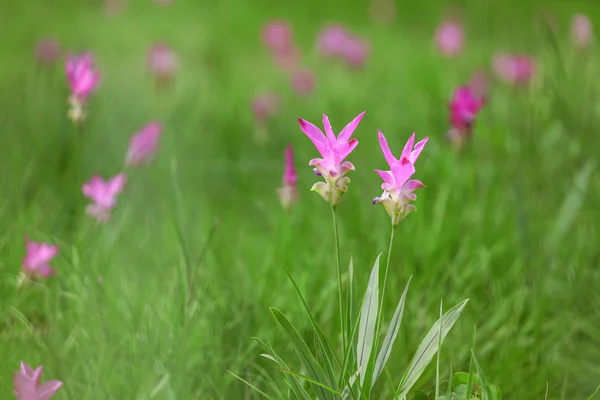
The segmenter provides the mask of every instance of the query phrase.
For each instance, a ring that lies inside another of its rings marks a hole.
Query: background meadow
[[[177,0],[168,5],[140,0],[107,11],[104,1],[44,1],[4,0],[0,6],[0,218],[0,399],[12,398],[12,375],[22,360],[32,366],[44,365],[44,377],[65,382],[55,399],[235,399],[260,397],[226,371],[232,371],[263,388],[267,386],[255,367],[272,369],[251,337],[269,340],[284,353],[289,346],[277,330],[268,308],[280,308],[307,338],[312,330],[284,269],[289,269],[326,333],[337,331],[334,243],[329,207],[310,188],[318,179],[306,164],[318,154],[298,126],[298,116],[320,126],[321,113],[327,113],[336,132],[362,111],[367,113],[353,136],[361,142],[350,158],[356,168],[339,208],[342,265],[353,257],[358,291],[363,292],[375,257],[387,251],[389,216],[370,201],[381,194],[381,180],[372,170],[386,167],[376,137],[381,128],[394,150],[402,147],[412,132],[430,139],[418,163],[417,178],[426,184],[415,204],[419,210],[398,225],[387,286],[386,321],[411,274],[403,324],[386,372],[401,375],[424,335],[439,315],[439,300],[448,306],[471,298],[440,353],[442,376],[468,368],[473,332],[477,326],[476,353],[489,381],[498,385],[507,399],[587,399],[600,382],[599,156],[599,57],[595,43],[580,51],[571,44],[570,23],[574,13],[586,13],[594,24],[600,22],[600,5],[593,1],[442,1],[396,2],[397,16],[390,24],[373,21],[368,1],[312,0],[281,2],[262,0],[199,1]],[[100,225],[87,215],[80,186],[96,173],[108,178],[121,172],[131,135],[152,120],[164,124],[158,153],[151,164],[127,169],[128,181],[110,220]],[[49,64],[36,59],[36,44],[44,37],[56,37],[64,53],[91,50],[103,78],[88,104],[89,116],[79,130],[67,117],[69,89],[64,74],[64,56]],[[458,152],[447,139],[448,103],[453,91],[480,70],[489,72],[489,100],[478,116],[471,142]],[[314,73],[314,88],[303,95],[293,89],[288,72],[278,68],[261,38],[261,28],[272,19],[286,19],[292,27],[303,67]],[[315,35],[329,23],[341,23],[370,44],[365,65],[356,69],[321,56],[315,48]],[[52,262],[57,276],[17,289],[27,234],[34,241],[54,243],[61,251]],[[492,56],[500,51],[528,54],[538,59],[538,69],[528,87],[514,87],[492,77]],[[169,85],[158,86],[146,66],[147,50],[158,41],[169,44],[180,64]],[[464,50],[450,58],[436,50],[432,38],[437,27],[449,15],[458,15],[465,28]],[[300,199],[287,214],[274,193],[281,185],[286,145],[294,145]],[[264,91],[279,95],[278,107],[265,124],[258,123],[250,102]],[[429,367],[416,387],[435,387],[435,368]],[[81,167],[65,172],[63,155],[68,147]]]

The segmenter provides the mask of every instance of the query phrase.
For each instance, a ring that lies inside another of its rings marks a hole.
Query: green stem
[[[342,299],[342,283],[341,262],[338,227],[335,208],[331,207],[332,212],[335,241],[336,252],[337,266],[338,290],[338,296],[340,317],[342,334],[342,346],[345,355],[346,349],[346,327]]]
[[[386,286],[389,268],[391,257],[396,226],[397,225],[391,225],[391,231],[387,257],[386,264],[384,272],[384,279],[382,288],[378,314],[377,318],[377,322],[375,336],[375,344],[374,349],[378,349],[381,328],[383,312],[383,306],[385,295]]]

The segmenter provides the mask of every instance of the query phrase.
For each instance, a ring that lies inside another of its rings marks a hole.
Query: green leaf
[[[397,336],[402,320],[406,296],[412,276],[409,279],[402,295],[388,327],[381,349],[375,363],[375,367],[371,384],[372,388],[385,367],[385,365],[391,354],[392,348]]]
[[[484,373],[475,355],[473,350],[471,350],[472,355],[472,359],[475,365],[477,372],[477,378],[481,381],[481,385],[483,389],[483,393],[482,400],[496,400],[494,397]]]
[[[245,380],[231,371],[226,371],[247,385],[258,393],[265,397],[266,399],[271,400],[275,400],[275,399],[259,389],[255,386],[249,382]]]
[[[367,372],[367,367],[369,362],[374,340],[378,309],[379,279],[379,264],[380,254],[377,258],[373,267],[368,284],[361,309],[357,345],[356,349],[357,355],[357,365],[360,371],[360,383],[362,388]]]
[[[298,332],[286,317],[276,308],[270,308],[271,311],[276,320],[286,333],[294,346],[298,354],[302,360],[309,373],[310,377],[315,381],[319,382],[323,382],[326,380],[324,372],[305,342]],[[327,395],[322,387],[317,386],[317,390],[321,393],[323,399],[331,397]]]
[[[347,385],[344,388],[340,396],[341,400],[343,400],[347,399],[351,392],[353,386],[360,372],[360,367],[350,378]]]
[[[469,380],[470,374],[465,372],[458,372],[453,375],[452,380],[452,387],[455,388],[462,384],[466,385],[467,384]]]
[[[413,392],[413,395],[412,400],[430,400],[430,398],[428,394],[427,393],[420,390],[417,390]]]
[[[397,391],[397,398],[404,398],[421,375],[438,350],[439,344],[442,343],[448,333],[458,319],[468,300],[466,299],[445,313],[433,326],[422,341],[417,350],[409,367],[406,372],[400,385]],[[438,336],[440,333],[440,323],[442,335],[441,340],[438,341]]]

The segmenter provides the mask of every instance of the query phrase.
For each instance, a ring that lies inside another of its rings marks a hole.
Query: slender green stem
[[[338,227],[335,208],[331,207],[332,212],[335,241],[336,252],[337,266],[338,290],[338,296],[340,317],[342,334],[342,348],[345,355],[346,349],[346,334],[347,336],[346,328],[343,305],[342,298],[342,282],[341,261],[339,240],[339,236]]]
[[[377,318],[376,330],[375,335],[375,344],[374,349],[378,349],[381,328],[383,312],[383,304],[385,296],[386,285],[393,246],[394,237],[396,226],[392,224],[391,229],[390,238],[387,257],[386,264],[384,272],[384,276],[383,285],[381,291],[381,297],[379,306],[379,310]]]

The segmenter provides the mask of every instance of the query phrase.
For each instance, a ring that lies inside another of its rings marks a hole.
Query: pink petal
[[[413,147],[415,137],[415,133],[413,133],[405,145],[403,149],[400,157],[399,160],[401,160],[404,158],[409,158]]]
[[[348,141],[355,130],[361,121],[364,116],[366,112],[367,111],[363,111],[349,123],[344,127],[338,136],[338,141]]]
[[[328,118],[324,113],[323,116],[323,125],[326,133],[327,141],[329,145],[329,146],[333,146],[337,143],[337,139],[332,129],[330,122]]]
[[[125,174],[122,173],[114,177],[107,182],[107,195],[113,197],[119,194],[122,190],[123,189],[126,182],[126,178]]]
[[[410,153],[409,160],[413,165],[414,165],[427,142],[428,142],[428,137],[426,137],[420,141],[415,145],[414,150]],[[414,138],[414,133],[413,136]]]
[[[375,170],[375,172],[379,174],[379,175],[383,180],[386,184],[393,185],[395,184],[394,176],[391,171]]]
[[[358,140],[353,139],[348,142],[344,142],[336,145],[332,148],[334,161],[335,165],[340,165],[349,154],[356,148],[358,144]]]
[[[302,131],[306,134],[313,143],[323,158],[328,157],[327,145],[325,140],[325,136],[321,130],[313,124],[300,118],[298,120]]]
[[[37,390],[38,400],[48,400],[62,387],[63,383],[59,381],[55,380],[52,380],[45,382],[39,386]]]
[[[392,166],[391,165],[392,172],[394,176],[396,186],[399,188],[403,186],[410,177],[416,172],[414,167],[407,158],[403,158]]]
[[[417,180],[408,180],[404,185],[402,189],[403,193],[409,193],[415,190],[425,186],[423,183]]]
[[[398,162],[398,161],[393,155],[390,149],[386,139],[382,132],[378,130],[379,143],[387,163],[390,167],[394,164]]]

